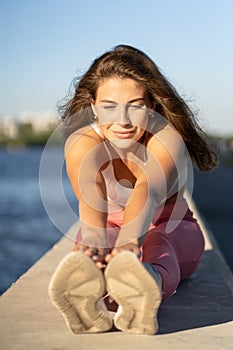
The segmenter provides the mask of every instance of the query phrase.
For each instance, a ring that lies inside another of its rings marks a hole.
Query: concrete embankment
[[[204,258],[196,274],[191,278],[181,283],[175,295],[161,305],[158,318],[160,326],[159,333],[154,336],[136,335],[115,331],[99,334],[91,334],[75,335],[68,330],[61,315],[50,302],[47,291],[48,284],[52,274],[62,257],[72,249],[73,241],[65,237],[46,254],[6,292],[0,298],[0,350],[70,350],[74,349],[85,350],[99,350],[152,349],[172,349],[187,350],[188,348],[202,350],[221,349],[233,349],[233,277],[220,252],[211,234],[202,220],[198,218],[204,230],[206,246]],[[195,216],[198,217],[198,213],[194,207]]]

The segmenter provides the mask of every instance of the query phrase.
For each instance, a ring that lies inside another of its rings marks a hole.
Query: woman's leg
[[[161,274],[162,280],[163,299],[166,299],[174,293],[181,279],[187,278],[196,271],[203,255],[204,247],[204,241],[202,233],[196,221],[194,219],[189,221],[183,220],[171,233],[166,233],[167,222],[163,222],[156,227],[152,228],[148,233],[142,247],[142,261],[148,263],[157,271]]]

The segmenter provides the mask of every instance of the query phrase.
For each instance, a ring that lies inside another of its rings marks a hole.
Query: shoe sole
[[[115,326],[120,330],[133,333],[149,334],[153,334],[157,333],[158,329],[157,314],[159,306],[161,302],[161,292],[159,287],[153,278],[141,263],[135,254],[129,251],[123,251],[113,258],[105,270],[105,275],[107,286],[107,290],[112,298],[120,305],[115,316],[114,321]]]
[[[104,332],[110,330],[113,324],[112,318],[105,307],[102,297],[105,290],[105,284],[102,272],[98,269],[93,261],[86,255],[82,252],[70,252],[59,264],[49,284],[49,295],[52,302],[62,314],[69,329],[75,333],[89,333]]]

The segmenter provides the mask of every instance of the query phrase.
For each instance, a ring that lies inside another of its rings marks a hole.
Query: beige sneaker
[[[86,255],[82,252],[71,252],[61,261],[51,279],[49,286],[49,295],[53,303],[62,314],[69,329],[75,333],[104,332],[109,330],[112,328],[113,322],[111,315],[107,310],[102,297],[105,290],[105,284],[102,272],[98,269],[93,261]]]
[[[133,333],[154,334],[158,331],[157,313],[161,302],[161,281],[156,282],[155,280],[142,264],[134,253],[129,251],[123,251],[115,256],[107,266],[105,273],[107,289],[110,295],[119,305],[114,321],[115,326],[120,330]]]

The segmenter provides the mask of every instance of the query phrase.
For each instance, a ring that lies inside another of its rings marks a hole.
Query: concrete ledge
[[[154,336],[132,335],[117,331],[100,334],[82,335],[74,335],[67,329],[62,317],[49,301],[47,287],[51,276],[61,258],[70,251],[73,244],[71,240],[65,237],[45,255],[7,291],[0,298],[0,350],[67,350],[77,349],[81,350],[126,349],[182,349],[186,350],[191,346],[192,350],[213,349],[233,349],[233,277],[210,232],[199,216],[198,218],[205,232],[206,248],[204,259],[197,273],[190,279],[181,283],[176,294],[162,304],[159,313],[159,322],[160,326],[159,333]],[[196,218],[198,215],[197,210],[193,208]]]

